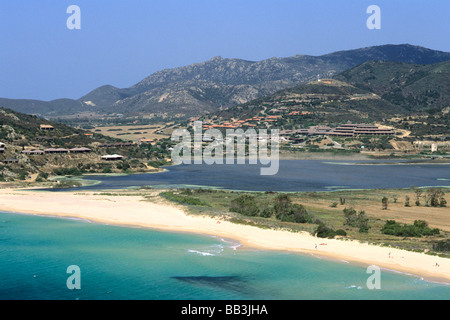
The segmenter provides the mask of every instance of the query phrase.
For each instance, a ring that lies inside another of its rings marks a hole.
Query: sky
[[[257,61],[275,57],[287,57],[299,54],[320,55],[342,50],[354,49],[376,45],[409,43],[437,50],[450,52],[450,1],[444,0],[223,0],[0,0],[0,97],[5,98],[49,100],[64,98],[78,99],[97,87],[108,84],[121,88],[129,87],[155,72],[205,61],[217,56]],[[380,9],[381,29],[369,29],[365,23],[371,15],[366,9],[371,5],[377,5]],[[73,12],[67,10],[70,5],[77,5],[80,10],[80,29],[69,29],[66,21],[72,22]]]

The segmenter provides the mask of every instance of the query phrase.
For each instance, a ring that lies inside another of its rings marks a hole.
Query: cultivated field
[[[170,124],[154,124],[150,125],[134,125],[102,126],[96,127],[91,131],[115,138],[121,139],[127,141],[138,141],[144,139],[152,139],[156,140],[164,138],[170,138],[173,129],[171,129]]]

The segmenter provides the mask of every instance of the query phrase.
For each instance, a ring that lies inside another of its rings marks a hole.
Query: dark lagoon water
[[[306,191],[328,191],[348,189],[406,188],[413,186],[419,187],[438,186],[450,187],[450,164],[432,164],[421,162],[412,163],[404,161],[332,161],[310,160],[281,160],[277,174],[272,176],[261,176],[259,165],[183,165],[166,167],[166,171],[159,173],[112,176],[89,176],[84,179],[95,180],[99,183],[95,185],[85,187],[81,189],[116,189],[146,186],[163,187],[207,187],[237,190],[262,191],[283,191],[287,192]]]

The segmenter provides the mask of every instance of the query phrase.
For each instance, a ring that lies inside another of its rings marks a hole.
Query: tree
[[[273,209],[277,219],[283,221],[289,222],[304,223],[310,222],[312,220],[306,209],[302,205],[298,204],[293,204],[291,200],[287,194],[281,194],[274,198],[274,205]]]
[[[276,213],[286,212],[291,204],[293,203],[287,194],[281,194],[277,196],[276,196],[274,200],[274,209]]]
[[[346,225],[359,228],[359,232],[362,233],[368,232],[370,228],[369,223],[368,225],[369,220],[366,215],[365,211],[362,210],[357,214],[355,209],[351,208],[346,208],[343,210],[345,219],[344,225]]]
[[[445,193],[440,189],[436,188],[432,188],[427,190],[427,200],[430,206],[435,207],[445,207],[446,205],[446,201],[444,197]]]
[[[365,212],[366,211],[360,211],[358,215],[357,226],[358,228],[359,226],[359,232],[362,233],[367,233],[370,228],[369,223],[368,225],[369,220],[366,215]]]
[[[382,200],[382,210],[387,210],[388,208],[388,199],[387,197],[383,197]]]
[[[404,203],[405,207],[410,207],[410,200],[409,196],[405,196],[405,205]]]
[[[422,195],[422,190],[421,190],[418,188],[416,188],[415,191],[416,196],[416,200],[415,202],[416,206],[420,206],[420,199]]]
[[[356,210],[355,210],[352,208],[344,208],[343,211],[345,220],[344,225],[354,226],[356,219]]]

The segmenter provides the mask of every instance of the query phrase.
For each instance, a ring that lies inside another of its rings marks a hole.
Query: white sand
[[[381,268],[404,272],[430,279],[450,283],[450,259],[385,247],[381,247],[362,243],[355,241],[316,238],[306,233],[295,233],[284,231],[263,229],[245,225],[240,225],[205,217],[187,215],[180,209],[174,206],[159,204],[147,201],[142,196],[127,196],[95,195],[91,193],[78,194],[71,192],[41,192],[28,190],[0,189],[0,211],[67,217],[75,217],[101,223],[129,226],[139,226],[168,231],[204,234],[238,240],[243,246],[269,250],[283,250],[313,254],[365,265],[375,265]]]

